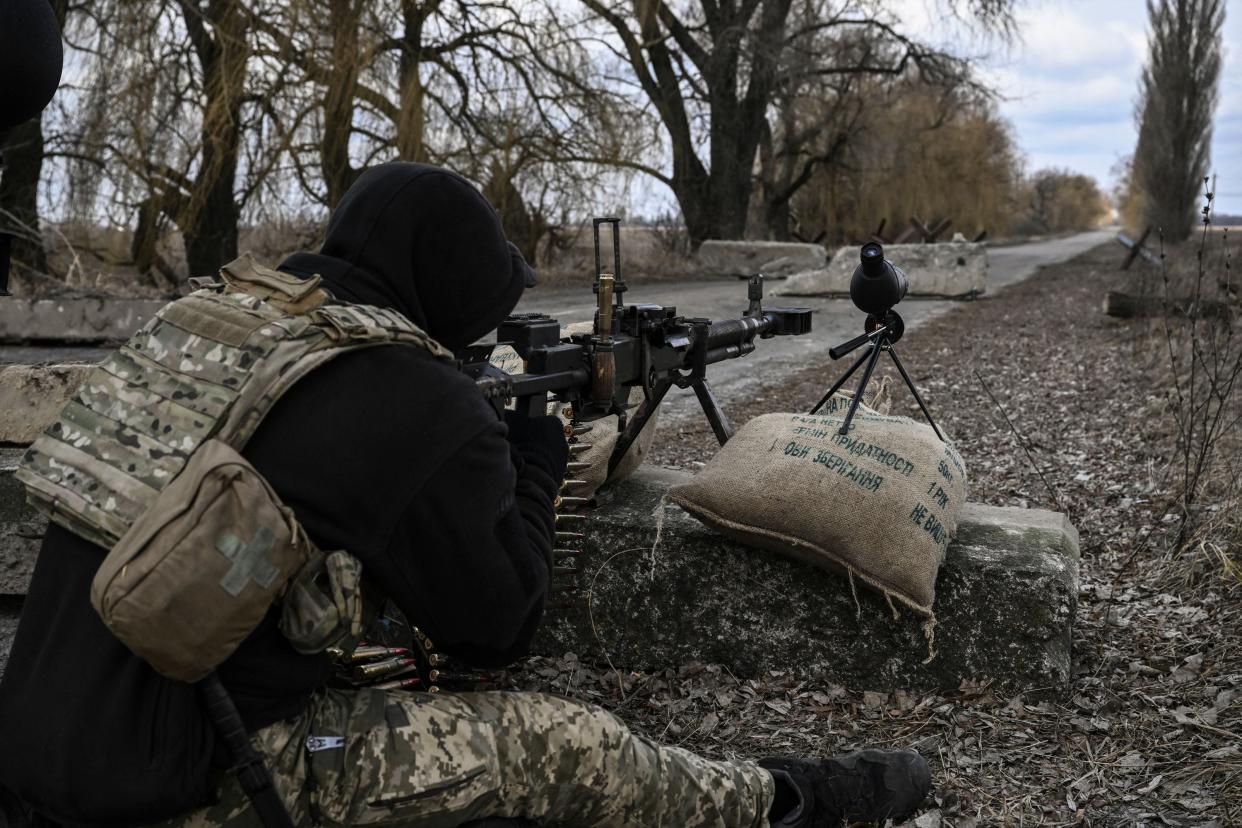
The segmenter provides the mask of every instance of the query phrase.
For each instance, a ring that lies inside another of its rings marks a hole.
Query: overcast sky
[[[1144,0],[1028,0],[1020,13],[1020,40],[1011,47],[981,43],[946,25],[929,12],[930,0],[905,0],[895,3],[909,28],[923,28],[934,40],[951,42],[966,52],[983,56],[984,76],[1005,96],[999,107],[1014,126],[1016,138],[1032,170],[1048,166],[1064,167],[1095,176],[1105,188],[1112,188],[1114,164],[1132,151],[1136,140],[1133,113],[1139,75],[1145,59],[1147,22]],[[1242,215],[1242,1],[1226,0],[1225,58],[1220,87],[1220,100],[1214,133],[1212,168],[1219,175],[1217,211]]]

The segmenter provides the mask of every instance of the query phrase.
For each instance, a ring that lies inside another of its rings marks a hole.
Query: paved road
[[[806,336],[776,338],[759,342],[755,352],[743,358],[711,366],[707,377],[727,411],[730,400],[744,397],[813,365],[823,365],[825,390],[846,366],[831,362],[827,349],[862,332],[863,316],[847,298],[766,297],[765,304],[809,306],[813,309],[813,332]],[[1062,238],[1011,246],[990,248],[986,295],[975,301],[985,301],[1006,287],[1032,276],[1040,266],[1064,261],[1109,239],[1110,231],[1095,231]],[[737,316],[747,307],[746,284],[737,278],[707,281],[650,285],[627,292],[626,300],[675,305],[682,314],[720,319]],[[541,311],[566,324],[592,319],[595,307],[589,281],[580,288],[533,289],[521,300],[519,311]],[[948,311],[957,302],[932,299],[909,299],[898,307],[909,331]],[[673,389],[662,406],[661,425],[702,415],[692,391]],[[779,282],[772,282],[768,292],[779,289]]]
[[[813,333],[807,336],[778,338],[760,342],[755,352],[744,358],[712,366],[708,377],[727,411],[729,402],[798,372],[810,365],[823,365],[826,387],[844,367],[830,362],[826,349],[861,332],[863,316],[848,299],[770,296],[766,304],[810,306],[814,312]],[[988,294],[976,301],[987,301],[987,296],[1034,274],[1039,266],[1062,261],[1105,241],[1110,236],[1106,230],[1053,240],[989,249]],[[745,282],[737,279],[650,285],[630,291],[626,299],[675,305],[683,314],[720,319],[738,316],[747,306]],[[589,320],[594,312],[589,280],[585,277],[581,288],[534,289],[527,294],[517,309],[552,314],[564,324]],[[41,346],[0,346],[0,363],[99,361],[108,351],[94,347],[57,348]],[[942,300],[911,299],[898,306],[909,330],[947,311],[956,303]],[[674,389],[665,400],[661,423],[673,423],[684,418],[702,416],[693,393]]]
[[[110,349],[89,346],[7,345],[0,345],[0,364],[76,363],[83,362],[97,362],[103,359]]]

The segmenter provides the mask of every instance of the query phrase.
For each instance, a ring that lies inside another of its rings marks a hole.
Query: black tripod
[[[904,322],[898,314],[890,308],[880,317],[870,313],[865,323],[865,333],[829,350],[830,357],[835,361],[864,345],[870,346],[826,393],[809,413],[814,414],[842,387],[865,361],[866,367],[839,432],[842,436],[847,434],[860,402],[882,352],[888,353],[916,400],[923,414],[939,438],[944,442],[944,438],[935,423],[925,403],[898,356],[893,346],[904,334]]]

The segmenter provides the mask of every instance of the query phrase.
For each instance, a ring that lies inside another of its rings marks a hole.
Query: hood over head
[[[295,253],[284,260],[278,269],[306,278],[318,273],[337,299],[396,309],[449,349],[466,346],[491,330],[513,310],[524,288],[533,283],[533,273],[515,247],[507,242],[497,213],[476,188],[462,176],[442,168],[418,163],[394,162],[367,169],[347,191],[331,216],[325,241],[319,253]]]
[[[59,22],[47,0],[6,0],[0,3],[0,79],[0,140],[9,128],[36,117],[45,107],[56,91],[62,74],[63,50]]]

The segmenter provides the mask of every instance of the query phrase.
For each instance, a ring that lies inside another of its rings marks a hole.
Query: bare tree
[[[245,99],[249,53],[246,27],[239,0],[167,0],[153,4],[102,0],[93,4],[94,20],[100,34],[100,46],[83,69],[93,82],[84,91],[77,115],[70,194],[72,210],[89,215],[99,206],[119,212],[123,223],[137,215],[131,252],[140,270],[156,265],[155,241],[166,218],[175,224],[183,235],[186,260],[191,275],[208,274],[236,255],[241,198],[234,188],[243,138],[242,106]]]
[[[1151,29],[1148,61],[1140,81],[1140,101],[1137,114],[1139,134],[1133,162],[1133,182],[1142,193],[1148,225],[1162,229],[1166,239],[1180,241],[1188,237],[1195,220],[1197,196],[1208,169],[1213,117],[1217,101],[1224,16],[1224,0],[1148,0],[1147,7]]]
[[[95,0],[90,4],[101,44],[82,71],[90,81],[74,111],[75,138],[69,175],[71,210],[96,216],[110,215],[116,223],[135,227],[131,255],[141,272],[152,268],[180,276],[157,257],[155,242],[168,223],[181,232],[189,275],[206,275],[237,255],[240,220],[275,173],[294,128],[283,123],[304,113],[283,113],[270,105],[287,79],[255,55],[250,9],[245,0],[161,0],[149,4],[127,0]]]
[[[478,181],[499,209],[507,230],[527,255],[533,257],[542,238],[600,185],[599,169],[586,166],[578,157],[616,158],[639,153],[612,94],[594,83],[598,78],[580,33],[562,25],[550,5],[397,0],[374,4],[350,0],[302,0],[254,15],[253,24],[261,34],[260,52],[282,66],[281,73],[297,79],[284,89],[292,98],[279,104],[286,110],[309,104],[314,112],[291,142],[293,167],[304,193],[318,203],[332,207],[365,165],[394,158],[445,164]]]
[[[820,169],[845,163],[853,147],[875,122],[867,117],[872,108],[884,106],[895,85],[932,97],[944,98],[960,88],[982,95],[968,62],[921,46],[883,26],[835,26],[822,0],[804,0],[793,10],[795,23],[782,60],[781,81],[775,91],[768,124],[761,144],[757,194],[761,210],[760,220],[768,238],[787,239],[793,230],[792,201]],[[885,140],[884,136],[870,135],[869,140]],[[833,55],[832,63],[826,63],[823,55]],[[906,140],[917,140],[912,132]]]
[[[617,40],[616,54],[629,66],[640,89],[655,111],[665,131],[672,158],[671,174],[650,163],[629,160],[628,164],[665,182],[676,195],[693,240],[738,237],[744,234],[753,187],[756,154],[767,130],[769,110],[788,75],[782,72],[789,51],[837,32],[849,32],[890,46],[866,51],[805,51],[796,78],[902,74],[912,64],[931,72],[944,56],[902,33],[878,3],[861,0],[820,0],[792,21],[793,0],[689,0],[675,4],[666,0],[582,0],[587,8],[605,22]],[[982,15],[985,20],[1007,21],[1012,3],[1002,0],[964,3],[965,13]]]
[[[317,116],[306,124],[307,135],[293,143],[299,175],[309,195],[331,207],[367,163],[388,158],[439,163],[464,140],[461,130],[481,82],[473,70],[477,62],[505,54],[524,25],[517,9],[503,2],[480,3],[404,0],[368,3],[357,0],[303,0],[253,12],[250,20],[266,41],[265,52],[287,72],[296,74],[296,93],[318,95]]]
[[[1018,205],[1021,162],[1007,123],[996,112],[993,102],[969,85],[934,86],[914,77],[896,79],[870,78],[857,92],[867,100],[849,144],[833,163],[821,165],[793,200],[802,236],[812,239],[822,233],[829,243],[864,241],[883,224],[887,238],[899,235],[914,215],[933,221],[942,217],[952,218],[953,228],[971,236],[984,230],[1003,231]]]
[[[1033,223],[1038,232],[1049,233],[1087,229],[1097,226],[1107,214],[1108,208],[1107,201],[1094,179],[1086,175],[1073,173],[1068,170],[1051,168],[1041,170],[1032,175],[1026,186],[1026,219]]]
[[[620,51],[665,128],[672,157],[671,175],[652,164],[636,161],[628,162],[667,184],[676,195],[692,239],[740,237],[745,229],[752,184],[752,167],[766,122],[766,112],[778,80],[778,63],[792,0],[714,0],[675,8],[662,0],[634,0],[630,8],[602,0],[584,0],[585,5],[610,26],[620,40]],[[708,122],[706,161],[700,156],[700,141],[696,129],[696,101],[704,105]]]
[[[241,0],[176,0],[198,63],[203,104],[200,131],[200,155],[196,172],[192,177],[170,169],[164,170],[163,194],[176,200],[175,217],[184,234],[187,262],[191,276],[210,274],[237,255],[240,207],[234,191],[243,132],[242,105],[247,93],[247,68],[249,53],[247,18]]]
[[[360,171],[352,165],[349,153],[349,143],[353,133],[355,97],[358,88],[360,35],[360,24],[366,0],[328,0],[331,46],[330,71],[324,73],[324,85],[320,148],[321,168],[329,206],[334,206],[357,177]]]
[[[618,169],[623,159],[638,158],[658,149],[657,134],[635,125],[631,103],[610,87],[586,47],[584,32],[560,21],[551,6],[541,14],[529,16],[506,59],[474,63],[476,83],[475,105],[466,111],[462,130],[471,137],[451,159],[455,166],[483,183],[483,192],[498,209],[510,237],[533,262],[544,241],[562,239],[561,228],[579,218],[584,205],[597,204],[608,188],[621,189],[632,172]],[[614,169],[601,175],[601,163]]]
[[[621,192],[639,175],[649,174],[673,187],[694,239],[743,233],[753,214],[778,238],[789,233],[792,202],[823,169],[848,162],[871,92],[911,79],[960,78],[967,66],[904,35],[877,0],[676,0],[584,0],[587,11],[575,15],[558,0],[518,4],[505,0],[156,0],[83,0],[98,39],[74,76],[85,80],[56,121],[61,130],[45,154],[59,159],[56,182],[64,212],[134,230],[129,255],[138,269],[176,276],[181,268],[160,258],[170,228],[181,232],[190,273],[207,273],[236,253],[243,226],[294,227],[305,238],[366,166],[396,157],[456,167],[483,187],[522,250],[532,258],[558,226],[580,220],[584,205]],[[963,16],[1003,17],[1013,0],[959,0]]]

